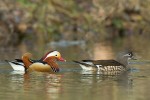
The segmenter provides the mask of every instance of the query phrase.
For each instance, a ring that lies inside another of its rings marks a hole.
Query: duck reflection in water
[[[81,81],[85,83],[90,85],[94,84],[98,84],[107,82],[114,83],[114,82],[118,84],[120,86],[122,86],[126,88],[132,88],[133,81],[132,76],[132,71],[129,70],[129,71],[116,72],[112,73],[114,72],[108,73],[110,72],[106,73],[102,73],[104,72],[101,73],[100,71],[95,71],[87,70],[89,71],[85,70],[81,70],[80,72],[81,74],[81,78],[80,76]]]
[[[28,73],[24,74],[24,78],[23,83],[25,92],[26,91],[41,90],[47,95],[47,98],[51,99],[55,99],[53,98],[57,99],[60,93],[62,93],[62,91],[63,91],[61,82],[63,75],[59,74],[53,74],[38,72],[31,72],[33,73]]]

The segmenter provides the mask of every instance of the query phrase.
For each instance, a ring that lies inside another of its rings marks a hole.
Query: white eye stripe
[[[58,51],[54,51],[50,53],[43,59],[49,58],[47,57],[56,56],[57,54],[57,57],[60,53]]]
[[[131,56],[131,53],[127,53],[129,54],[125,54],[124,56]]]
[[[59,52],[55,51],[51,53],[49,53],[46,57],[46,58],[51,56],[55,56],[59,54],[57,53]]]

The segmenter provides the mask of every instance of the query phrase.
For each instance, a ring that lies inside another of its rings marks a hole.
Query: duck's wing
[[[20,59],[16,59],[12,61],[6,60],[5,61],[9,63],[13,63],[12,64],[24,66],[23,61]]]
[[[22,63],[24,62],[20,59],[15,59],[14,61],[18,62],[22,62]]]
[[[92,64],[96,65],[109,66],[121,66],[123,65],[119,62],[115,60],[96,60],[92,62],[94,63]]]
[[[53,62],[47,62],[49,63],[42,61],[43,64],[47,64],[52,68],[50,69],[54,72],[59,72],[59,67],[57,63]]]
[[[73,62],[83,65],[87,67],[97,67],[95,66],[90,62],[85,62],[73,61]]]
[[[125,68],[125,66],[119,62],[115,60],[111,59],[109,60],[83,60],[84,62],[92,64],[99,68],[107,68],[111,67],[115,69],[116,67],[116,69],[121,67]]]
[[[13,61],[8,61],[11,62],[17,65],[21,65],[24,66],[23,61],[22,59],[16,59]],[[32,63],[39,62],[41,60],[36,60],[30,59],[28,60]]]
[[[31,63],[32,62],[33,63],[40,62],[45,63],[41,60],[37,60],[29,59]]]
[[[52,72],[59,72],[59,68],[57,64],[56,63],[51,63],[50,65],[52,70],[54,71]]]
[[[123,65],[121,63],[115,60],[109,59],[111,60],[82,60],[83,62],[92,64],[96,65],[107,66],[118,66]]]
[[[82,69],[87,70],[96,70],[98,68],[97,65],[92,64],[94,63],[88,62],[84,62],[74,61],[74,62],[79,64],[80,65]]]

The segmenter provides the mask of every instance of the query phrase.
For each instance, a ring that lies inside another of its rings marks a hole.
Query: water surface
[[[82,48],[78,48],[75,46],[76,47],[63,48],[61,51],[68,61],[67,63],[60,63],[61,68],[61,72],[54,74],[35,72],[30,73],[28,74],[24,74],[24,72],[14,71],[12,69],[9,65],[3,62],[0,63],[0,99],[3,100],[101,100],[149,100],[150,98],[150,84],[149,86],[150,80],[150,65],[149,61],[146,62],[142,60],[139,60],[135,62],[130,62],[131,70],[123,73],[119,75],[102,75],[98,72],[87,71],[83,71],[79,66],[71,62],[71,60],[75,59],[79,59],[91,57],[92,58],[87,52],[83,53],[84,50]],[[103,48],[101,46],[101,50],[104,49],[104,53],[100,53],[95,50],[98,50],[97,45],[93,54],[94,55],[93,59],[103,59],[100,57],[104,57],[101,54],[108,54],[104,59],[110,58],[114,58],[115,53],[112,48],[110,48],[107,46]],[[105,50],[105,48],[109,48],[109,50]]]

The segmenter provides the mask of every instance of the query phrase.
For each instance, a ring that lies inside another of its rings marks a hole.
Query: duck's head
[[[128,60],[132,59],[130,60],[136,60],[135,56],[134,56],[133,52],[129,51],[125,51],[125,52],[118,53],[120,54],[117,56],[117,61],[118,61],[123,64],[126,65],[128,65]]]
[[[59,61],[67,61],[61,56],[60,52],[56,51],[51,51],[47,53],[40,59],[43,61],[48,58],[50,57],[54,57]]]

